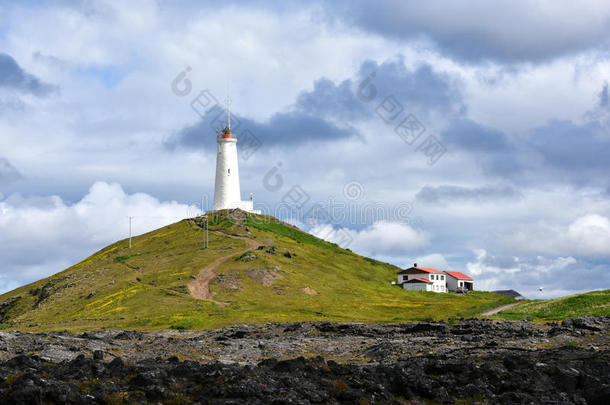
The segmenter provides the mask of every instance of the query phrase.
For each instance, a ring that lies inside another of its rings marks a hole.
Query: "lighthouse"
[[[227,97],[227,126],[219,132],[217,136],[217,140],[218,148],[217,152],[216,171],[213,210],[232,209],[238,208],[250,212],[261,213],[253,209],[253,204],[252,193],[249,201],[241,201],[241,196],[239,176],[237,148],[237,140],[232,134],[230,120],[230,101]]]

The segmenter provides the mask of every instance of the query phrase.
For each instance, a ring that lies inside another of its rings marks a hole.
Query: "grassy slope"
[[[406,291],[389,284],[395,277],[398,268],[350,252],[268,217],[250,215],[240,226],[225,217],[216,218],[211,224],[210,249],[201,250],[202,231],[193,221],[185,220],[134,238],[131,250],[126,240],[112,244],[79,263],[50,277],[22,287],[0,296],[0,303],[14,297],[21,297],[6,314],[5,327],[27,330],[79,330],[109,328],[213,328],[239,323],[257,323],[271,321],[327,320],[344,321],[397,321],[423,319],[442,319],[455,316],[476,314],[483,308],[507,302],[506,298],[491,293],[477,292],[464,296]],[[273,255],[257,249],[253,262],[231,258],[215,271],[238,282],[239,291],[229,290],[224,283],[213,282],[210,287],[216,300],[231,303],[225,307],[190,297],[184,287],[201,269],[218,258],[247,249],[246,241],[228,237],[225,233],[244,233],[247,224],[252,237],[262,244],[275,246],[277,253]],[[277,266],[282,277],[269,287],[251,277],[253,270],[272,269]],[[309,295],[302,291],[305,286],[315,290],[318,295]],[[292,258],[284,257],[282,253],[287,250],[298,255]]]
[[[541,300],[529,301],[508,309],[497,314],[495,317],[505,319],[552,320],[558,320],[582,316],[610,315],[610,290],[603,290],[546,300]]]

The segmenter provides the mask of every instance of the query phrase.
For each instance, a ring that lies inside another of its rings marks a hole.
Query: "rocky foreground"
[[[104,331],[79,334],[0,332],[0,404],[68,403],[99,404],[127,403],[276,404],[343,403],[349,404],[488,403],[610,404],[610,321],[609,317],[582,318],[544,325],[522,322],[504,322],[477,320],[462,320],[451,323],[436,322],[366,325],[362,324],[302,323],[239,326],[211,331],[166,331],[162,332]]]

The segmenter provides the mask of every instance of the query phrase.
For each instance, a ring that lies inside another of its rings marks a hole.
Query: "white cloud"
[[[528,298],[550,298],[564,295],[568,292],[587,291],[606,281],[608,277],[607,271],[601,268],[581,262],[570,256],[549,258],[544,256],[528,257],[501,257],[495,256],[482,249],[475,250],[476,260],[466,264],[466,273],[475,278],[475,287],[479,290],[492,290],[515,289]],[[539,287],[543,287],[543,292],[539,291]]]
[[[576,252],[586,255],[601,256],[610,256],[610,221],[608,217],[592,214],[578,218],[568,226],[568,230],[567,235],[569,239],[568,243],[573,246]]]
[[[120,185],[115,183],[96,182],[81,200],[73,204],[67,203],[57,196],[23,198],[18,195],[12,195],[0,203],[0,255],[4,261],[0,276],[0,292],[13,288],[19,284],[30,282],[57,272],[109,244],[128,236],[128,216],[133,216],[132,225],[134,235],[144,233],[187,217],[194,216],[197,212],[196,208],[175,202],[162,202],[151,196],[143,193],[126,194]]]
[[[417,257],[414,262],[418,264],[418,266],[435,268],[441,270],[453,270],[449,266],[445,258],[442,254],[436,253],[426,255]]]
[[[370,226],[359,231],[355,231],[349,230],[352,237],[353,241],[350,247],[354,251],[375,256],[403,256],[407,253],[417,252],[429,245],[431,236],[427,232],[417,229],[405,224],[394,222],[381,221],[374,223]]]
[[[596,214],[587,214],[577,218],[567,225],[560,225],[543,221],[530,224],[523,223],[494,236],[500,241],[499,245],[503,246],[505,250],[526,254],[559,255],[572,255],[599,258],[610,258],[610,221],[608,217]]]

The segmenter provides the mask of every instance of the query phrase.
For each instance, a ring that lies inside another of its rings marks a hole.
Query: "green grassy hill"
[[[324,241],[271,217],[227,211],[210,218],[209,249],[202,250],[202,229],[198,218],[184,220],[134,238],[131,250],[127,240],[116,242],[66,270],[0,296],[0,320],[2,328],[38,331],[53,330],[81,330],[110,328],[177,329],[214,328],[239,323],[317,320],[378,322],[429,319],[444,319],[454,316],[473,315],[483,310],[512,300],[491,293],[475,292],[464,296],[406,291],[390,284],[396,277],[397,267],[361,256]],[[193,298],[187,287],[202,270],[219,259],[232,256],[213,270],[217,277],[208,286],[215,302]],[[247,249],[260,244],[265,248],[244,253]]]
[[[610,315],[610,290],[601,290],[586,293],[546,300],[537,300],[525,302],[501,312],[494,316],[498,318],[514,320],[519,319],[548,321],[559,320],[583,316],[589,316]]]

